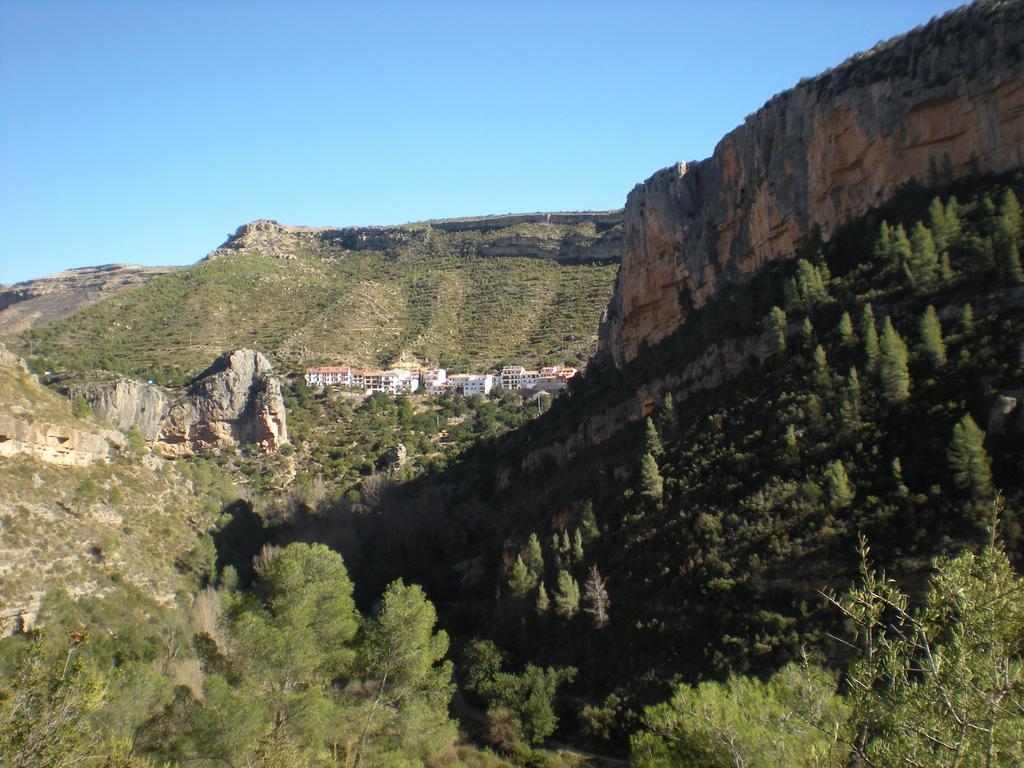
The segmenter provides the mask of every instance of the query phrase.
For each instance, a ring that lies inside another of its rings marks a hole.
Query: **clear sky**
[[[260,217],[308,225],[394,224],[430,218],[523,211],[618,208],[632,186],[673,161],[706,158],[718,140],[775,93],[887,37],[903,32],[958,4],[942,0],[707,0],[703,2],[586,1],[358,2],[170,0],[0,0],[0,283],[14,282],[71,267],[109,263],[184,264],[201,259],[240,224]]]

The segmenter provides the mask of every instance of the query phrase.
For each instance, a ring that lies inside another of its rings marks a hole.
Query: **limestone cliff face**
[[[155,439],[170,408],[171,396],[162,387],[115,374],[79,378],[72,378],[58,384],[56,388],[72,400],[81,395],[98,416],[119,429],[126,430],[134,426],[148,442]]]
[[[288,259],[304,254],[330,258],[344,251],[386,250],[416,242],[426,243],[433,237],[453,237],[453,246],[468,249],[481,256],[519,256],[569,262],[596,260],[617,260],[622,254],[622,211],[600,212],[517,214],[432,221],[401,226],[383,227],[320,228],[283,225],[273,220],[257,220],[241,226],[227,241],[206,258],[217,259],[236,253],[259,253],[277,258]],[[470,242],[456,242],[457,235],[474,232],[480,237]]]
[[[742,279],[765,262],[790,257],[801,238],[818,226],[826,240],[839,224],[883,202],[908,181],[1010,171],[1024,165],[1024,4],[1018,0],[990,0],[951,12],[928,25],[885,43],[772,99],[720,142],[710,159],[665,168],[629,193],[625,210],[623,260],[612,300],[601,328],[599,351],[620,366],[635,358],[642,343],[656,344],[685,322],[688,307],[698,307],[724,283]]]
[[[261,353],[248,349],[239,349],[224,354],[190,386],[186,398],[170,406],[156,437],[156,448],[165,455],[191,455],[231,445],[256,444],[265,450],[275,451],[288,441],[285,410],[280,383],[273,377],[271,364]]]
[[[279,381],[274,377],[271,364],[263,354],[250,349],[237,349],[224,354],[208,369],[198,376],[183,396],[178,397],[160,386],[105,372],[69,377],[58,383],[56,388],[71,399],[81,395],[99,417],[122,430],[134,427],[163,456],[189,456],[243,444],[254,444],[266,451],[275,451],[288,441],[285,408]]]

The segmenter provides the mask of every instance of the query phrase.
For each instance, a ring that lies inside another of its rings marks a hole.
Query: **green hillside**
[[[609,299],[617,265],[613,263],[566,264],[529,257],[478,256],[474,245],[483,238],[478,232],[441,233],[386,251],[322,250],[288,259],[269,258],[257,253],[234,253],[167,275],[45,327],[23,333],[11,343],[24,354],[32,353],[36,369],[102,369],[119,371],[175,385],[200,370],[223,349],[246,346],[267,352],[283,370],[342,361],[363,365],[418,364],[465,368],[489,368],[504,361],[541,362],[581,362],[594,353],[599,317]]]

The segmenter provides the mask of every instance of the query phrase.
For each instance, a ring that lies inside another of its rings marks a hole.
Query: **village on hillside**
[[[311,387],[350,387],[362,390],[367,394],[378,392],[391,394],[425,392],[434,396],[450,392],[467,397],[475,395],[488,395],[496,388],[534,394],[545,392],[552,394],[566,389],[570,379],[577,374],[577,368],[561,366],[544,366],[537,370],[529,370],[520,365],[503,366],[498,373],[459,373],[450,375],[442,368],[417,371],[406,369],[359,369],[348,365],[309,367],[305,374],[306,384]]]

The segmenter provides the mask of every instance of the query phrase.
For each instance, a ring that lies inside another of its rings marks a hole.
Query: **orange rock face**
[[[776,97],[721,141],[710,159],[663,169],[630,192],[625,210],[623,262],[600,338],[599,354],[610,356],[620,366],[634,359],[643,343],[654,344],[670,334],[724,282],[740,280],[767,261],[791,257],[802,238],[816,226],[827,239],[838,225],[881,204],[912,178],[924,183],[979,173],[1000,173],[1024,166],[1024,2],[981,2],[952,13],[901,38],[890,41]]]

